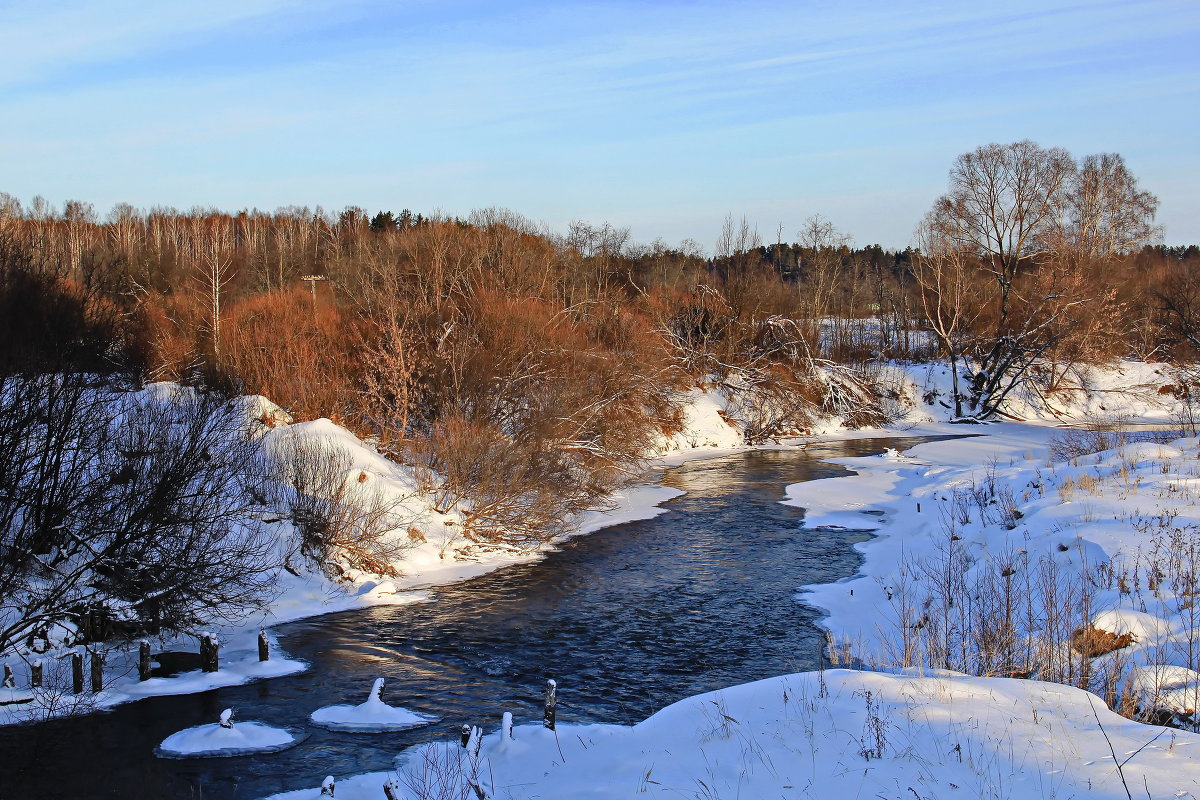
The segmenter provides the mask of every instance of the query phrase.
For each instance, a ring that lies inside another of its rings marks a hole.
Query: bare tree
[[[1120,155],[1113,153],[1086,156],[1068,182],[1066,198],[1067,210],[1062,248],[1071,252],[1075,257],[1088,262],[1096,262],[1107,257],[1126,254],[1154,238],[1160,231],[1152,223],[1159,201],[1153,194],[1139,189],[1137,182]]]
[[[1080,328],[1071,323],[1084,307],[1112,296],[1105,287],[1083,280],[1080,269],[1089,260],[1123,252],[1153,233],[1150,223],[1156,204],[1153,196],[1140,191],[1117,155],[1086,157],[1081,169],[1062,148],[1043,148],[1028,140],[1005,145],[991,144],[959,156],[951,170],[949,192],[938,199],[923,226],[922,237],[935,251],[923,261],[922,298],[934,300],[938,281],[955,283],[963,268],[961,258],[972,259],[978,266],[980,282],[991,287],[985,295],[986,308],[971,332],[970,357],[962,361],[970,383],[969,416],[983,419],[997,413],[1011,391],[1026,382],[1031,367]],[[944,328],[950,317],[930,324]]]
[[[239,407],[216,397],[183,389],[172,398],[121,392],[78,373],[7,378],[0,387],[0,651],[18,642],[37,647],[59,632],[76,631],[87,640],[189,629],[217,618],[234,618],[260,604],[271,592],[276,555],[273,541],[252,513],[254,488],[262,473],[257,444],[245,437],[246,423]]]
[[[851,237],[835,228],[831,222],[820,215],[814,215],[805,220],[804,226],[798,233],[798,243],[803,250],[801,267],[803,276],[802,287],[808,298],[809,313],[813,319],[819,320],[829,316],[833,295],[840,287],[843,277],[843,251],[851,244]]]
[[[198,240],[193,245],[196,252],[195,260],[197,280],[208,304],[209,310],[209,326],[215,362],[219,365],[221,360],[221,327],[223,294],[232,277],[232,260],[229,253],[232,243],[232,230],[227,218],[212,219],[210,229],[206,232],[208,241]]]
[[[910,265],[925,318],[940,347],[951,363],[953,413],[956,419],[962,417],[962,396],[959,385],[959,371],[966,354],[966,334],[970,329],[979,310],[976,296],[979,291],[977,266],[971,262],[969,254],[948,237],[933,218],[927,217],[917,231],[917,251]]]

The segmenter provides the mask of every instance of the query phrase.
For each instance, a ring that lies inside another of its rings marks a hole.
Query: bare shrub
[[[402,497],[390,496],[366,473],[353,470],[350,457],[344,450],[322,439],[293,436],[276,443],[273,448],[279,490],[283,496],[277,499],[278,505],[286,508],[298,536],[294,553],[333,578],[341,578],[347,569],[393,577],[399,574],[396,563],[405,551],[417,543],[407,532],[408,520],[403,514]]]
[[[357,394],[353,374],[355,338],[337,306],[323,298],[316,299],[302,288],[286,292],[273,292],[227,305],[222,345],[223,351],[221,366],[237,377],[243,391],[268,396],[301,420],[328,417],[338,420],[346,417]]]
[[[480,782],[481,761],[478,749],[460,746],[451,743],[435,742],[421,747],[416,761],[406,766],[401,772],[398,780],[416,800],[471,800],[487,796]]]
[[[1071,635],[1071,645],[1074,650],[1087,658],[1092,658],[1110,653],[1133,644],[1133,636],[1129,632],[1119,635],[1089,625],[1075,630]]]
[[[572,515],[595,505],[607,494],[608,486],[590,481],[587,472],[566,452],[538,439],[518,440],[505,436],[494,426],[454,417],[435,428],[420,454],[425,486],[434,496],[437,510],[445,512],[458,507],[464,515],[464,534],[473,540],[506,544],[522,548],[534,546],[565,530]]]
[[[1088,455],[1116,448],[1128,443],[1128,435],[1122,430],[1124,426],[1120,420],[1093,420],[1083,423],[1078,427],[1064,429],[1051,435],[1048,440],[1049,455],[1052,462],[1072,462],[1081,456]]]
[[[278,563],[274,542],[257,520],[255,496],[263,471],[257,443],[249,440],[240,407],[210,394],[181,389],[168,397],[114,391],[112,386],[78,374],[12,378],[0,384],[0,649],[19,640],[48,639],[62,626],[91,641],[169,631],[182,632],[217,618],[234,619],[263,603],[274,587],[270,572]]]

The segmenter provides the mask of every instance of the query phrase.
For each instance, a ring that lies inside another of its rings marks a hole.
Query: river
[[[540,718],[541,690],[547,677],[558,680],[560,721],[632,723],[687,695],[821,665],[824,639],[817,611],[795,601],[795,592],[802,584],[832,581],[853,574],[860,561],[852,546],[870,535],[862,531],[803,531],[801,510],[780,504],[786,484],[847,473],[821,458],[872,454],[924,440],[909,438],[856,440],[812,445],[805,449],[751,451],[717,459],[692,461],[666,471],[663,482],[688,493],[666,504],[667,512],[651,520],[622,524],[567,541],[541,559],[431,591],[431,602],[326,615],[280,626],[277,631],[285,651],[312,664],[301,674],[191,695],[147,699],[100,714],[0,729],[0,800],[57,797],[253,798],[288,789],[319,786],[323,777],[390,768],[396,752],[417,742],[454,737],[464,721],[495,729],[503,711],[512,711],[518,724]],[[162,760],[151,755],[156,744],[176,730],[213,721],[224,707],[236,708],[237,718],[307,728],[311,734],[301,745],[281,753],[225,759]],[[443,722],[421,730],[381,735],[334,733],[306,725],[307,714],[327,704],[363,701],[374,677],[387,677],[385,701],[439,716]]]

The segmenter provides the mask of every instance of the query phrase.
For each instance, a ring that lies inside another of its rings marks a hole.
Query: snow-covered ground
[[[398,797],[458,796],[473,781],[490,797],[625,797],[642,793],[692,797],[854,796],[861,797],[1200,797],[1200,735],[1131,721],[1112,712],[1101,697],[1067,685],[1018,678],[978,677],[936,668],[929,659],[938,625],[920,625],[940,596],[929,588],[948,550],[958,555],[948,563],[965,592],[989,570],[1011,581],[1031,624],[1011,623],[1007,643],[941,628],[941,637],[979,650],[981,639],[1006,652],[1007,674],[1056,669],[1134,709],[1172,708],[1186,724],[1197,702],[1200,613],[1192,609],[1200,547],[1193,491],[1200,482],[1200,439],[1131,443],[1121,434],[1062,427],[1066,408],[1072,424],[1150,422],[1169,429],[1175,424],[1173,404],[1160,389],[1171,381],[1150,365],[1127,365],[1124,371],[1092,376],[1090,390],[1060,404],[1056,414],[1014,401],[1012,413],[1033,419],[980,426],[945,425],[943,376],[935,370],[907,376],[909,389],[933,401],[911,416],[910,434],[971,435],[868,458],[836,459],[858,474],[787,487],[788,502],[803,506],[812,536],[828,525],[876,530],[877,536],[859,546],[865,559],[859,576],[836,584],[807,587],[801,599],[829,610],[826,628],[856,656],[875,659],[887,672],[839,670],[784,676],[687,699],[634,726],[560,726],[557,736],[537,726],[520,726],[510,742],[497,730],[484,738],[477,758],[453,742],[426,745],[401,753],[396,770],[339,780],[337,797],[377,797],[387,782]],[[995,597],[967,597],[975,606],[962,626],[996,621]],[[1071,634],[1088,625],[1121,648],[1091,651]],[[1066,604],[1056,629],[1044,622],[1045,605],[1056,599]],[[276,796],[290,800],[318,796],[315,789]],[[984,659],[977,654],[954,665],[979,667]],[[911,652],[901,645],[904,629],[915,643]],[[1049,584],[1075,595],[1045,595]]]
[[[536,725],[519,725],[507,741],[499,729],[483,738],[478,755],[454,742],[426,744],[403,752],[395,770],[337,779],[334,795],[341,800],[379,800],[387,783],[400,798],[475,797],[471,781],[489,798],[626,798],[643,796],[697,798],[882,798],[886,800],[952,798],[1194,798],[1200,796],[1200,735],[1134,723],[1111,712],[1095,697],[1078,689],[1034,681],[907,675],[831,670],[776,677],[682,700],[636,725],[560,725],[555,733]],[[318,800],[320,787],[274,795],[270,800]]]
[[[877,535],[857,546],[865,560],[857,576],[838,583],[804,587],[801,599],[828,612],[823,624],[846,654],[869,663],[950,668],[985,674],[1030,674],[1090,686],[1130,712],[1173,711],[1183,723],[1194,723],[1200,690],[1200,611],[1192,602],[1200,587],[1200,511],[1195,502],[1200,481],[1200,440],[1160,429],[1149,442],[1145,430],[1120,432],[1022,423],[1001,423],[984,427],[928,426],[923,429],[983,435],[922,444],[904,452],[872,457],[833,459],[857,474],[788,486],[786,502],[805,508],[805,528],[816,535],[829,526],[873,530]],[[1141,396],[1110,394],[1104,413],[1121,422],[1156,422],[1165,430],[1174,426],[1153,390]]]
[[[812,536],[829,525],[876,530],[877,536],[859,546],[865,558],[860,575],[841,583],[805,588],[802,599],[828,610],[827,629],[856,656],[891,665],[904,661],[925,669],[905,675],[842,671],[786,676],[683,701],[636,726],[561,726],[557,738],[528,725],[517,729],[515,742],[485,736],[486,783],[510,796],[605,797],[655,791],[701,797],[852,794],[867,797],[1016,797],[1123,796],[1200,797],[1194,735],[1130,722],[1109,712],[1097,697],[1062,685],[1003,678],[974,678],[931,670],[934,638],[980,648],[979,638],[922,621],[951,595],[930,577],[950,564],[953,592],[991,571],[1024,589],[1029,631],[1009,619],[1002,674],[1021,674],[1032,654],[1069,672],[1086,668],[1086,684],[1143,706],[1164,705],[1186,716],[1196,707],[1200,639],[1190,600],[1195,582],[1179,578],[1200,554],[1193,494],[1200,478],[1200,440],[1131,444],[1085,453],[1098,434],[1055,427],[1097,420],[1174,425],[1173,377],[1157,365],[1125,364],[1118,369],[1094,372],[1054,398],[1052,411],[1015,397],[1008,412],[1027,421],[980,426],[948,425],[947,376],[938,366],[895,368],[892,380],[914,404],[903,429],[910,434],[974,435],[870,458],[840,460],[859,474],[787,487],[788,501],[805,507]],[[187,691],[205,688],[205,681],[254,679],[252,637],[262,625],[333,610],[427,599],[420,590],[540,556],[535,552],[483,548],[459,535],[461,516],[436,513],[417,491],[417,477],[326,420],[276,427],[267,437],[312,437],[336,444],[350,455],[354,480],[394,496],[418,530],[398,567],[403,577],[385,581],[351,571],[336,585],[323,577],[281,575],[282,595],[267,615],[223,632],[222,670],[211,677],[195,673],[162,682]],[[659,445],[660,465],[744,448],[718,393],[695,391],[689,403],[686,428]],[[379,797],[385,779],[411,785],[464,764],[464,752],[451,742],[407,752],[400,772],[338,781],[337,797]],[[615,495],[611,508],[582,515],[575,533],[655,515],[676,490],[644,484]],[[1033,622],[1046,607],[1049,584],[1073,592],[1071,608],[1102,642],[1124,646],[1083,658],[1073,617],[1058,622],[1056,642],[1038,642]],[[157,690],[126,676],[107,693],[117,701]],[[829,439],[850,436],[833,419],[817,433]],[[964,630],[983,617],[962,617]]]

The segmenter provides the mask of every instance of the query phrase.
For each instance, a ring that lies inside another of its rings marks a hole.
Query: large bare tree
[[[1082,327],[1074,323],[1084,308],[1112,295],[1104,286],[1083,279],[1082,269],[1105,258],[1123,254],[1152,237],[1157,230],[1151,224],[1158,200],[1140,189],[1119,155],[1109,154],[1085,157],[1080,165],[1062,148],[1043,148],[1029,140],[1008,144],[990,144],[958,157],[949,174],[949,191],[937,200],[917,235],[924,248],[913,269],[928,320],[953,361],[961,364],[969,386],[965,416],[956,390],[956,414],[981,420],[997,413],[1008,395],[1027,380],[1032,367]],[[953,305],[964,276],[972,271],[985,306],[973,325],[965,326]]]

